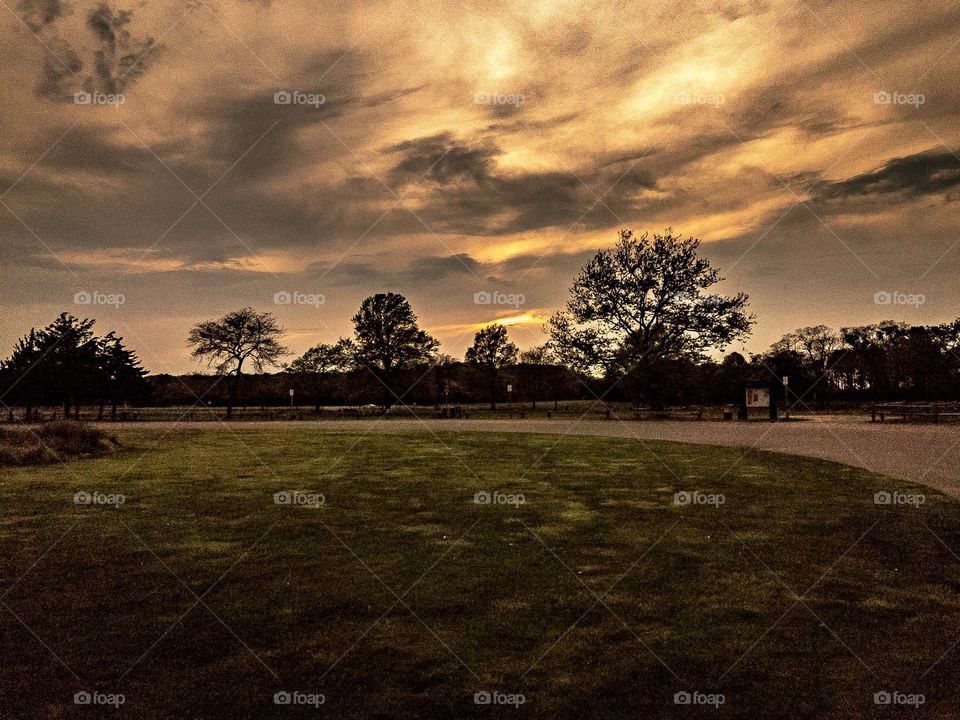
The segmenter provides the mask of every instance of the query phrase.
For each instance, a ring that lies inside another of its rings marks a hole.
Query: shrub
[[[12,466],[60,462],[79,457],[102,454],[112,451],[116,445],[116,440],[99,429],[90,425],[75,421],[57,421],[42,425],[34,429],[19,428],[0,431],[0,466]]]

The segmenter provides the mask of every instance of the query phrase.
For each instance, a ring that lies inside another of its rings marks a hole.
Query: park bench
[[[664,420],[699,420],[703,419],[703,408],[699,407],[692,407],[665,409],[656,410],[649,408],[634,407],[633,412],[633,417],[637,420],[647,420],[651,419]]]
[[[904,403],[892,402],[875,404],[871,407],[871,422],[885,422],[888,416],[892,418],[899,417],[902,422],[932,422],[936,424],[960,419],[960,403],[935,402],[915,403]]]

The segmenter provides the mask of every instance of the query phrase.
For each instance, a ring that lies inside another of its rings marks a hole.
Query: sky
[[[543,324],[564,303],[576,273],[598,250],[615,244],[619,228],[694,236],[724,278],[722,292],[748,292],[757,321],[751,338],[728,349],[758,352],[797,326],[824,324],[837,328],[891,319],[920,324],[944,322],[960,316],[960,83],[960,10],[954,2],[790,0],[697,1],[487,0],[483,3],[392,1],[146,0],[126,4],[54,0],[0,0],[0,305],[0,356],[32,326],[43,326],[63,311],[97,319],[97,329],[122,334],[153,373],[199,371],[185,342],[191,325],[247,305],[277,314],[292,353],[351,334],[351,317],[364,297],[377,292],[400,291],[449,355],[461,356],[480,325],[501,320],[522,349],[544,343]]]

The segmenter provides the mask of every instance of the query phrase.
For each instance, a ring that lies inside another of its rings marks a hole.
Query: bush
[[[31,429],[20,428],[12,429],[4,429],[0,434],[0,466],[15,466],[61,462],[78,457],[104,454],[113,450],[116,446],[116,440],[97,428],[77,421],[56,421]]]

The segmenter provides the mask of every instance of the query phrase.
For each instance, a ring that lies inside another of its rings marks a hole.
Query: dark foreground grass
[[[300,716],[430,718],[874,717],[877,713],[951,717],[960,697],[960,599],[960,504],[943,496],[832,463],[723,448],[535,435],[441,434],[370,435],[302,430],[122,432],[120,452],[59,467],[5,469],[0,486],[0,717],[268,718]],[[925,695],[920,709],[877,707],[873,695],[883,691]],[[924,492],[921,506],[874,504],[875,491]],[[74,705],[76,692],[123,694],[123,708]],[[320,507],[274,504],[278,490],[324,495]],[[723,505],[674,505],[674,492],[722,493]],[[523,694],[523,706],[475,705],[475,692]],[[724,695],[720,708],[674,704],[677,692]],[[285,691],[325,697],[322,707],[274,704],[274,694]],[[523,505],[475,504],[476,492],[523,493]]]

